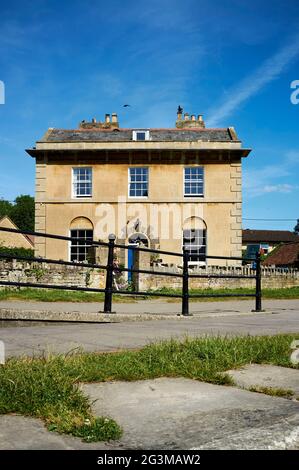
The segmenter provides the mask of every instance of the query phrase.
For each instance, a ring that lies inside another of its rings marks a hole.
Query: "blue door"
[[[132,269],[134,265],[135,250],[133,248],[129,248],[128,251],[128,269]],[[130,271],[128,271],[128,282],[131,282],[132,280],[132,274],[134,274]]]

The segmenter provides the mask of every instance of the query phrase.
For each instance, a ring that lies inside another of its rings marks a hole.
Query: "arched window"
[[[206,248],[207,233],[207,229],[206,225],[204,221],[198,217],[190,217],[184,222],[183,229],[183,244],[184,248],[188,251],[189,255],[189,262],[205,262]]]
[[[72,238],[70,252],[70,261],[83,262],[87,261],[88,255],[88,248],[92,245],[93,237],[93,225],[91,221],[87,218],[83,217],[77,217],[71,222],[70,229],[70,237]]]
[[[147,247],[149,247],[149,242],[148,237],[144,234],[140,232],[136,232],[131,235],[130,235],[128,240],[129,244],[134,244],[143,245]]]

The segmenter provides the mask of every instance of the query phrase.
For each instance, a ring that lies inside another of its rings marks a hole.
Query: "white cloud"
[[[276,165],[269,165],[259,169],[245,169],[243,173],[243,185],[244,195],[249,198],[260,196],[271,193],[275,193],[288,194],[299,190],[299,185],[288,182],[289,180],[294,174],[294,167],[299,163],[299,152],[296,150],[286,151],[284,158],[283,156],[280,164]]]
[[[275,192],[282,193],[290,193],[299,188],[299,186],[298,185],[282,184],[279,184],[275,185],[269,185],[264,187],[264,193],[271,193]]]
[[[207,121],[208,126],[215,126],[225,118],[230,115],[244,102],[261,90],[265,86],[272,81],[278,78],[281,73],[293,59],[297,57],[299,53],[299,35],[296,35],[291,42],[282,48],[272,56],[265,61],[257,70],[248,77],[243,80],[233,89],[228,93],[229,98],[224,100],[224,102],[213,111]]]
[[[247,196],[252,198],[253,197],[261,196],[267,194],[274,193],[289,194],[299,190],[299,185],[295,185],[286,183],[270,184],[262,185],[257,183],[253,183],[252,186],[247,187],[244,187],[244,191]]]

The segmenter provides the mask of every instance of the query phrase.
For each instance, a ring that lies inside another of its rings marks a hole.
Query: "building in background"
[[[263,262],[263,265],[268,266],[273,266],[283,268],[292,268],[299,269],[299,240],[297,241],[283,244],[279,246],[274,250],[269,255]],[[298,235],[297,238],[299,239]]]
[[[294,242],[298,241],[299,236],[290,231],[268,230],[253,230],[247,229],[242,231],[242,247],[243,253],[247,256],[245,257],[254,258],[257,252],[261,252],[266,255],[270,253],[274,248],[282,243]]]
[[[34,237],[27,235],[17,233],[9,232],[5,232],[0,230],[0,247],[15,248],[19,248],[34,249]],[[4,217],[0,219],[0,227],[6,228],[17,229],[18,231],[18,228],[12,221],[8,216],[4,216]]]
[[[191,263],[201,263],[205,254],[228,256],[241,256],[242,252],[242,182],[241,161],[251,150],[242,148],[242,144],[233,128],[206,128],[202,116],[188,115],[179,106],[175,128],[120,128],[116,114],[106,114],[104,122],[98,122],[94,119],[90,122],[81,121],[78,129],[68,130],[50,128],[31,150],[26,152],[36,160],[36,231],[72,236],[72,244],[51,239],[37,239],[35,244],[36,256],[77,261],[85,260],[92,239],[107,240],[108,232],[116,233],[118,243],[142,243],[148,247],[181,253],[183,244],[189,252]],[[166,255],[162,261],[179,263],[180,259]],[[130,251],[122,261],[127,264],[131,255]]]

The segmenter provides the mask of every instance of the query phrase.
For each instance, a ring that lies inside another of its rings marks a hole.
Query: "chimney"
[[[205,128],[205,124],[203,118],[203,116],[202,115],[198,115],[198,117],[197,121],[200,127]]]
[[[105,118],[104,122],[99,121],[98,123],[96,119],[97,118],[92,118],[90,122],[81,121],[79,125],[80,128],[89,129],[97,128],[98,129],[109,129],[113,130],[119,128],[118,117],[116,113],[112,113],[111,117],[109,113],[105,114]]]
[[[204,128],[205,128],[205,124],[202,115],[198,115],[197,120],[195,114],[191,114],[191,117],[187,111],[184,115],[183,120],[182,117],[183,109],[179,106],[177,113],[176,128],[183,129]]]

